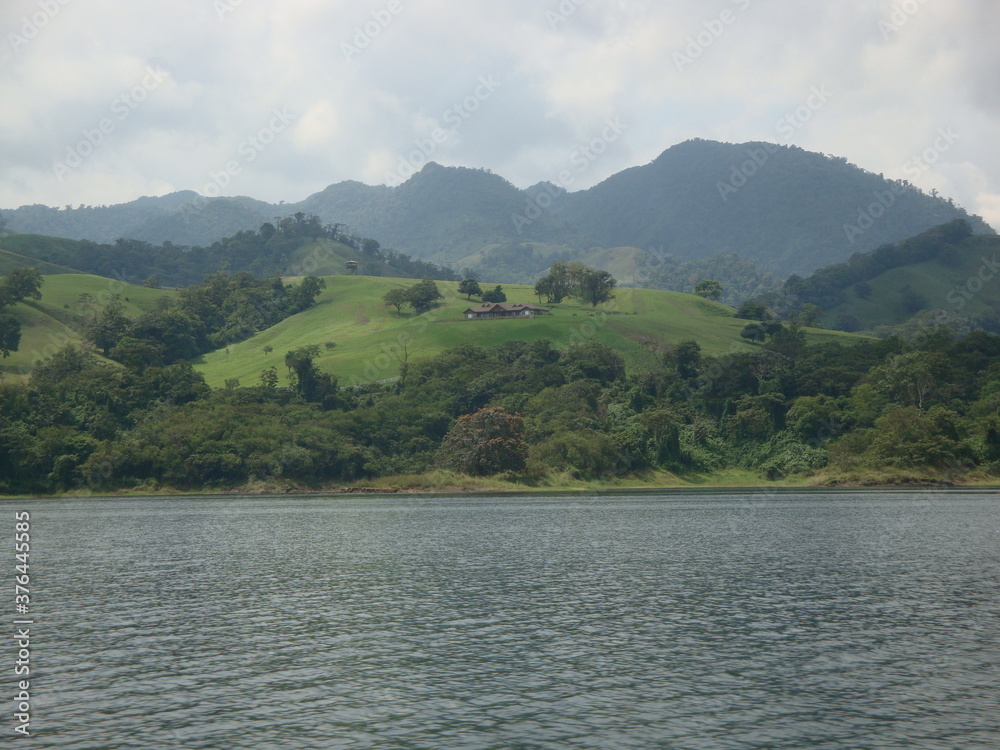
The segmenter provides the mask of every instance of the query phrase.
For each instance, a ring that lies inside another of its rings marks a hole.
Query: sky
[[[949,197],[1000,230],[1000,1],[984,0],[281,0],[0,0],[0,190],[0,209],[35,203],[60,206],[113,204],[190,188],[206,195],[244,195],[273,202],[298,201],[334,182],[397,185],[428,162],[489,169],[522,188],[547,179],[571,190],[584,189],[623,169],[648,163],[670,146],[695,137],[731,142],[768,141],[847,158],[856,165]]]

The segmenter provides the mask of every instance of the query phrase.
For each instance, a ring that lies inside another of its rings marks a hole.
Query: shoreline
[[[464,481],[393,483],[391,477],[367,483],[313,487],[262,482],[227,488],[204,488],[185,490],[167,487],[147,487],[106,491],[77,490],[55,495],[0,495],[0,501],[134,498],[205,497],[223,498],[237,496],[266,497],[370,497],[415,496],[509,497],[513,496],[568,497],[631,495],[709,495],[750,494],[755,495],[889,493],[922,492],[1000,494],[1000,482],[983,479],[960,482],[913,477],[911,481],[863,482],[829,481],[817,484],[814,477],[768,483],[726,482],[712,483],[711,478],[701,483],[647,483],[643,482],[603,483],[574,483],[534,486],[469,477]]]

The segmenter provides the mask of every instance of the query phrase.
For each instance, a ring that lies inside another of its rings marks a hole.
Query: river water
[[[968,492],[681,494],[575,497],[254,497],[0,501],[13,536],[13,510],[31,512],[31,739],[20,741],[30,748],[225,748],[557,749],[1000,748],[1000,495]],[[10,697],[16,648],[8,647],[3,684]],[[12,700],[2,733],[13,739]]]

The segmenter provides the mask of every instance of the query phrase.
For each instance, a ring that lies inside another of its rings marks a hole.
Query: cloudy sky
[[[428,159],[444,164],[489,168],[522,188],[573,170],[572,190],[588,187],[622,169],[647,163],[673,144],[696,137],[734,142],[766,140],[844,157],[871,171],[940,191],[1000,229],[1000,1],[985,0],[335,0],[0,0],[0,206],[116,203],[177,190],[295,201],[342,179],[395,185]]]

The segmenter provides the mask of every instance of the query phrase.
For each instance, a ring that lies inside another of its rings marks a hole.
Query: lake
[[[560,749],[1000,748],[1000,495],[989,492],[875,492],[642,494],[590,497],[222,497],[1,501],[12,540],[15,511],[31,511],[31,739],[20,742],[31,748],[223,748]],[[16,650],[12,624],[4,683],[9,707]],[[2,731],[14,738],[9,712]]]

